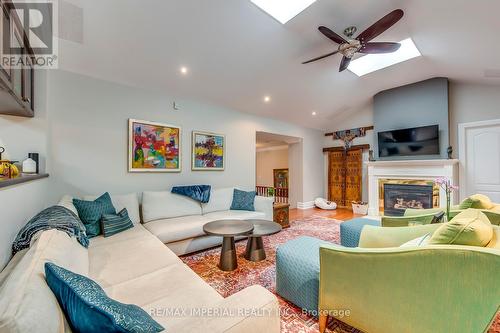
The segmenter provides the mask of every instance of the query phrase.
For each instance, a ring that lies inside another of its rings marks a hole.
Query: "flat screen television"
[[[378,134],[379,157],[411,156],[422,155],[440,155],[439,138],[439,125],[431,125],[433,126],[428,126],[404,129],[390,131],[380,132]]]

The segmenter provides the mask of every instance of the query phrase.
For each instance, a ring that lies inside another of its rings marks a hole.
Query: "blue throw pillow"
[[[133,228],[133,224],[129,217],[126,207],[117,214],[104,214],[102,217],[102,228],[104,237],[108,237],[126,230],[132,228]]]
[[[234,189],[233,195],[233,199],[232,204],[230,209],[232,210],[236,210],[255,211],[254,204],[256,193],[255,191],[251,191],[249,192],[243,191],[236,189]]]
[[[118,332],[122,333],[127,332],[139,333],[160,332],[165,329],[150,317],[143,309],[135,305],[129,305],[118,302],[109,298],[98,284],[90,279],[67,270],[52,263],[45,263],[45,273],[47,283],[57,299],[67,318],[73,332],[89,333],[94,332]]]
[[[94,201],[86,201],[77,199],[73,199],[73,203],[77,210],[80,218],[84,224],[86,228],[87,237],[91,238],[101,234],[101,219],[104,214],[116,214],[116,211],[112,203],[109,193],[105,193]]]

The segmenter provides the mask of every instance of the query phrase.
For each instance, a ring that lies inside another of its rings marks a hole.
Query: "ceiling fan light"
[[[396,64],[421,56],[421,54],[411,38],[408,38],[400,42],[401,46],[396,52],[381,54],[369,54],[351,61],[348,69],[359,77]]]

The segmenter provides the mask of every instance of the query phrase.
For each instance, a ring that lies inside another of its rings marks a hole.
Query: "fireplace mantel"
[[[379,208],[379,180],[384,179],[419,180],[433,180],[440,177],[450,180],[453,185],[458,185],[458,167],[459,161],[454,159],[435,159],[431,160],[386,160],[382,161],[366,162],[368,169],[369,212],[369,215],[380,215]],[[443,190],[440,191],[440,207],[446,207],[446,196]]]
[[[410,166],[438,166],[455,165],[459,163],[459,160],[455,159],[433,159],[431,160],[387,160],[375,161],[365,162],[369,166],[391,166],[395,167]]]

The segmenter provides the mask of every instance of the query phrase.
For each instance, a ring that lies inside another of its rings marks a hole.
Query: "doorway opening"
[[[302,148],[302,139],[300,138],[265,132],[256,132],[256,191],[259,196],[274,197],[275,203],[289,203],[291,208],[296,208],[298,200],[300,201],[301,192]]]

